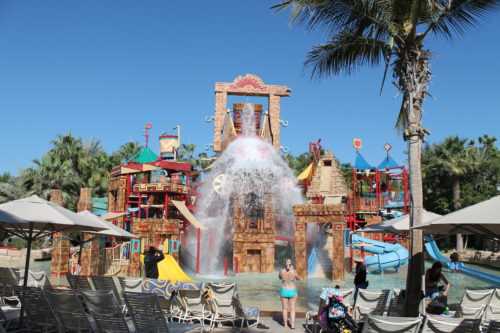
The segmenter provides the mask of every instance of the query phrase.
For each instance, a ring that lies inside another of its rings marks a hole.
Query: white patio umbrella
[[[29,264],[32,242],[37,239],[56,232],[68,232],[99,231],[107,228],[86,217],[77,214],[67,209],[33,195],[29,197],[8,202],[0,205],[0,217],[5,217],[5,219],[0,219],[0,228],[27,241],[27,247],[25,267],[25,272],[29,272]],[[23,286],[27,286],[28,274],[24,274]],[[9,216],[14,216],[18,221],[8,220]],[[20,223],[19,219],[25,221],[25,223]]]
[[[410,228],[410,218],[409,214],[408,214],[392,219],[384,221],[380,223],[369,225],[357,231],[361,232],[373,233],[380,232],[386,232],[395,233],[408,232]],[[431,212],[424,210],[422,216],[423,222],[427,222],[442,216]]]
[[[477,234],[495,238],[500,236],[500,195],[465,208],[456,211],[414,227],[414,229],[421,229],[428,233],[441,234]]]
[[[129,238],[139,238],[139,237],[119,227],[114,224],[109,222],[94,214],[87,210],[77,213],[77,215],[80,215],[94,221],[96,224],[101,225],[106,229],[99,231],[84,232],[90,234],[110,236]]]

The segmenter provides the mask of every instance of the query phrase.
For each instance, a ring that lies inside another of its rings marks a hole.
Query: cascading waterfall
[[[294,238],[292,205],[302,203],[303,199],[300,190],[296,184],[296,179],[292,171],[284,160],[275,150],[273,146],[256,136],[256,128],[253,108],[252,104],[245,104],[242,114],[242,135],[233,140],[222,153],[206,176],[198,198],[196,215],[203,225],[209,228],[211,235],[203,234],[201,248],[201,272],[206,273],[216,273],[222,270],[224,258],[230,258],[232,254],[233,224],[232,219],[234,198],[246,198],[243,202],[245,214],[250,215],[259,207],[263,207],[266,200],[271,200],[275,212],[288,223],[276,223],[276,233],[288,238]],[[186,251],[192,253],[196,248],[196,239],[194,234],[189,235]]]

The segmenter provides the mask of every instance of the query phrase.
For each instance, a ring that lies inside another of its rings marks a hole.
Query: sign
[[[179,247],[180,241],[178,240],[170,240],[169,243],[169,251],[170,253],[174,253],[179,252]]]
[[[140,252],[140,240],[131,240],[130,243],[130,252]]]
[[[362,140],[357,138],[353,139],[353,147],[357,149],[361,149],[362,147]]]
[[[296,223],[296,230],[299,231],[306,230],[306,228],[305,223]]]
[[[384,146],[384,148],[388,153],[392,148],[392,146],[388,143],[387,142]]]

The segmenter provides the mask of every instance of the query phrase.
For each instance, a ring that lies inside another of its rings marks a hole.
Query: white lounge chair
[[[495,290],[494,289],[478,290],[472,290],[466,289],[454,317],[461,318],[472,319],[476,319],[481,317],[491,297]]]
[[[393,291],[393,295],[390,301],[387,316],[404,317],[405,313],[405,290],[395,289]]]
[[[481,321],[480,319],[475,319],[455,318],[427,316],[424,322],[423,327],[421,333],[478,333]]]
[[[209,328],[213,327],[214,312],[208,300],[208,296],[206,291],[198,289],[191,290],[191,289],[181,289],[177,291],[181,302],[182,314],[179,320],[192,322],[197,320],[204,328],[205,321],[209,321]]]
[[[369,289],[360,289],[358,293],[354,307],[353,319],[357,322],[362,322],[365,316],[369,314],[374,315],[383,315],[384,313],[387,300],[390,290],[388,289],[379,290]]]
[[[423,317],[395,317],[372,315],[366,315],[364,323],[362,333],[397,333],[401,332],[412,333],[418,333],[423,322]]]

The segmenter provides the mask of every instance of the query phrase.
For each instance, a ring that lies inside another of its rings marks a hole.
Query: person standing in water
[[[279,278],[282,282],[282,286],[280,292],[280,296],[282,303],[283,322],[285,328],[288,328],[288,310],[290,313],[290,328],[293,329],[295,328],[295,315],[296,301],[298,297],[297,290],[295,284],[300,278],[297,272],[293,266],[291,259],[286,259],[285,268],[281,269],[279,273]]]

